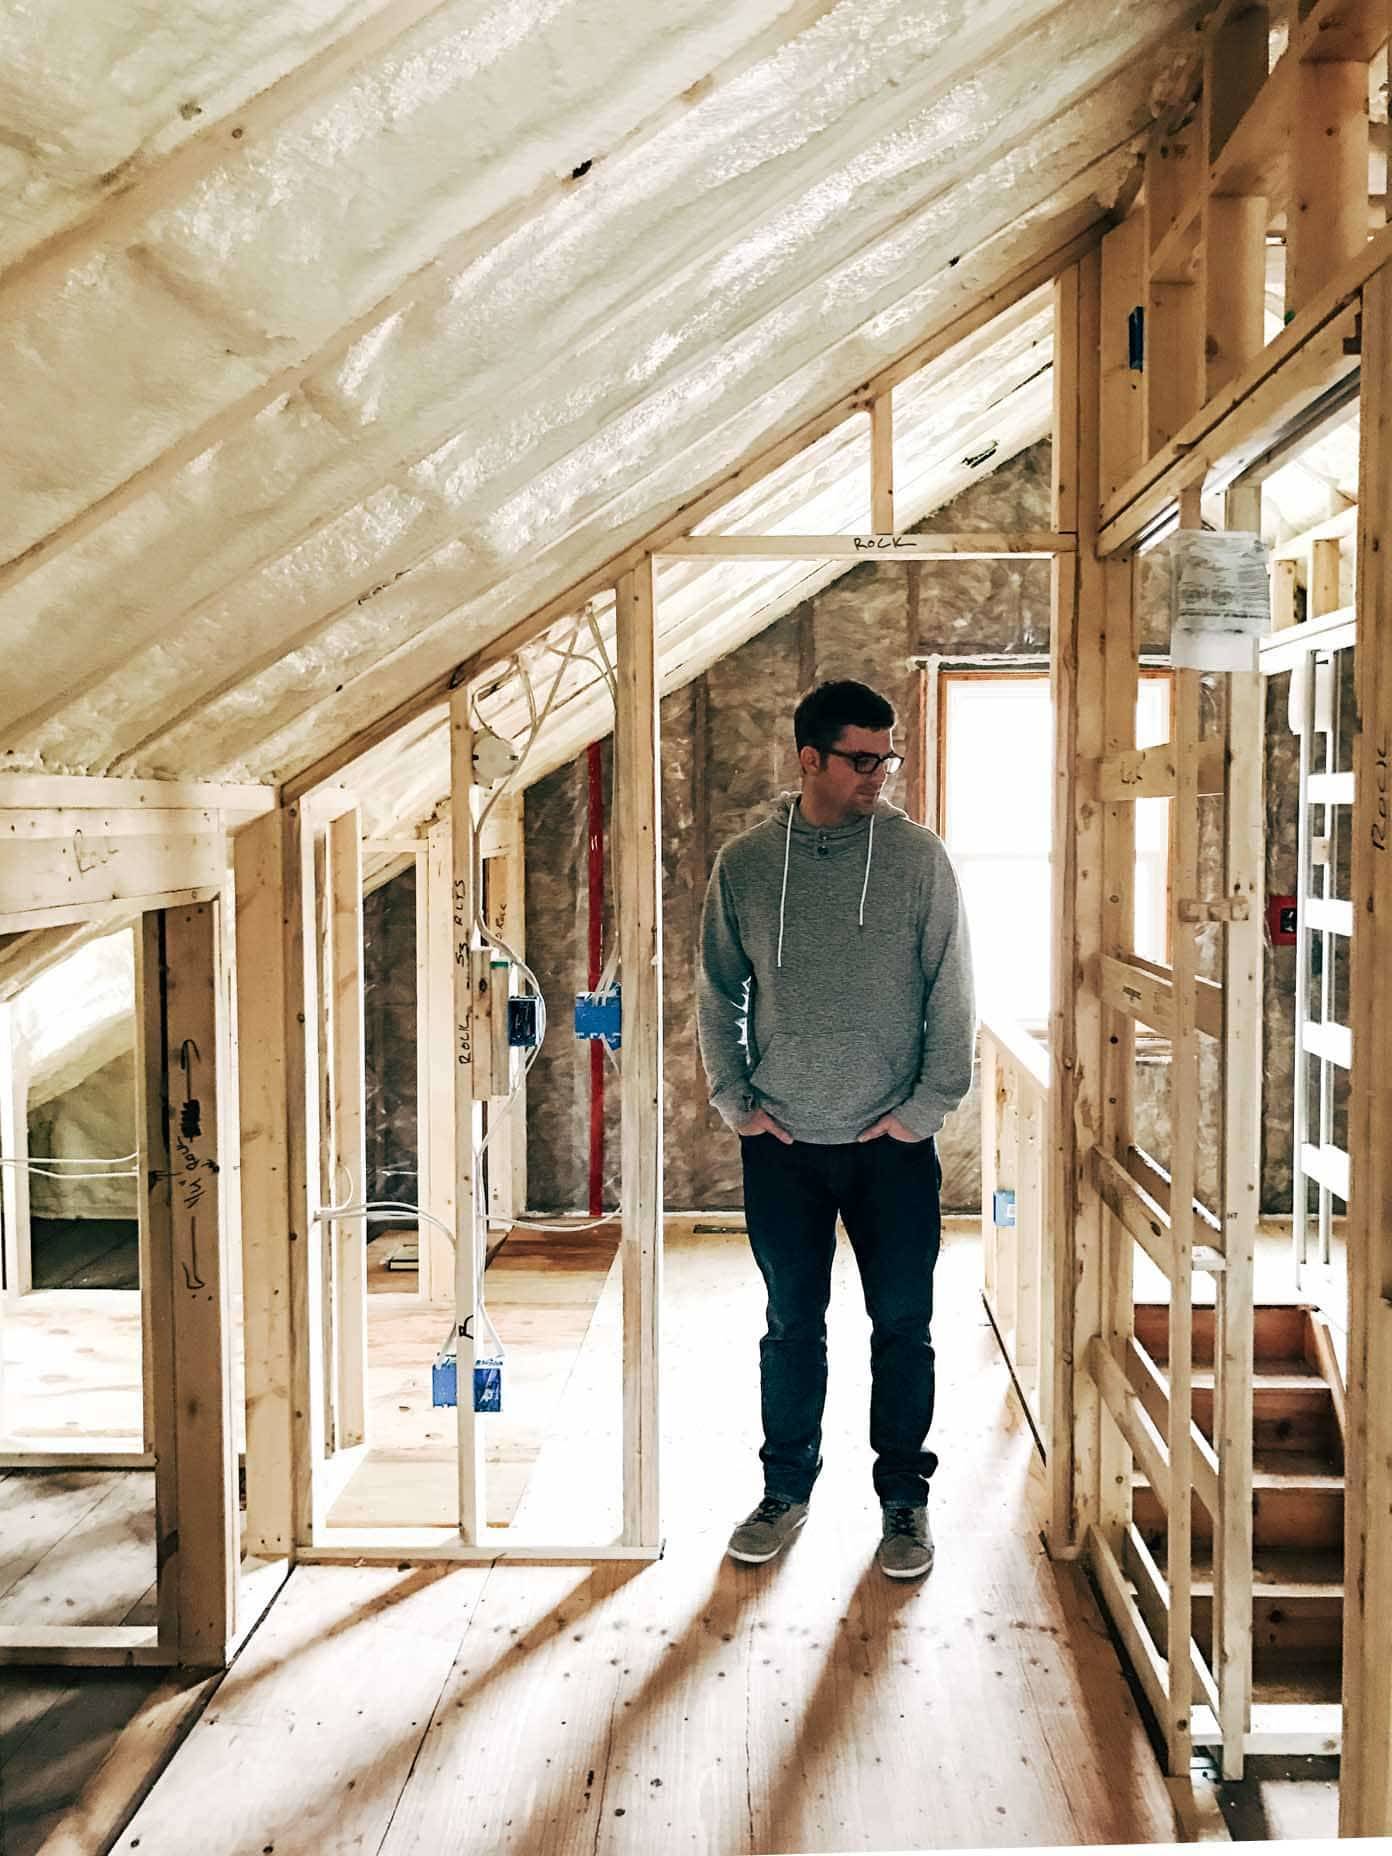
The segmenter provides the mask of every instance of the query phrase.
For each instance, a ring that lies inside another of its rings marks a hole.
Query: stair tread
[[[1279,1369],[1258,1367],[1254,1372],[1252,1382],[1254,1391],[1269,1390],[1320,1391],[1329,1392],[1328,1382],[1316,1369],[1300,1362],[1290,1361],[1281,1363]],[[1197,1389],[1212,1390],[1215,1384],[1215,1373],[1211,1367],[1196,1367],[1192,1368],[1192,1384]]]
[[[1287,1487],[1315,1489],[1343,1490],[1345,1482],[1343,1471],[1331,1467],[1328,1457],[1321,1453],[1262,1449],[1254,1452],[1253,1485],[1257,1490]]]
[[[1341,1554],[1283,1553],[1260,1553],[1253,1566],[1253,1597],[1267,1599],[1343,1599],[1343,1564]],[[1196,1558],[1191,1581],[1191,1591],[1195,1597],[1211,1597],[1214,1589],[1212,1560]]]

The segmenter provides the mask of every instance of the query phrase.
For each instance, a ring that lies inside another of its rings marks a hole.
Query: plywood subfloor
[[[939,1276],[938,1567],[921,1586],[889,1583],[871,1565],[876,1530],[865,1440],[866,1327],[846,1255],[840,1256],[825,1470],[807,1530],[779,1562],[739,1568],[722,1555],[730,1523],[758,1494],[755,1427],[760,1294],[743,1239],[694,1236],[688,1226],[669,1242],[665,1303],[665,1558],[652,1566],[300,1567],[119,1844],[121,1850],[185,1849],[189,1824],[200,1825],[200,1856],[273,1848],[279,1856],[516,1852],[518,1856],[668,1851],[769,1852],[1153,1842],[1175,1835],[1168,1796],[1100,1618],[1080,1575],[1044,1559],[1038,1533],[1036,1458],[981,1311],[976,1243],[950,1243]],[[615,1498],[617,1272],[608,1280],[523,1506],[536,1525],[602,1523]]]
[[[489,1524],[503,1526],[514,1520],[534,1463],[556,1422],[558,1408],[616,1254],[617,1226],[572,1235],[514,1233],[492,1258],[485,1277],[488,1311],[506,1350],[503,1411],[485,1423]],[[414,1296],[373,1294],[368,1304],[370,1450],[329,1513],[330,1525],[352,1527],[454,1525],[457,1517],[456,1418],[452,1408],[435,1408],[431,1401],[431,1365],[453,1326],[453,1305],[424,1303]]]
[[[7,1304],[0,1316],[0,1338],[5,1364],[0,1436],[21,1437],[38,1445],[55,1440],[140,1448],[143,1435],[141,1379],[141,1311],[138,1291],[57,1289],[36,1291]]]
[[[156,1620],[153,1473],[139,1471],[45,1471],[0,1474],[0,1626],[153,1624]],[[31,1856],[106,1757],[117,1735],[162,1678],[159,1671],[85,1671],[0,1667],[0,1850],[7,1856]]]

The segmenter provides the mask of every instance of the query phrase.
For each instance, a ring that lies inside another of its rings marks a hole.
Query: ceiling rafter
[[[708,481],[642,537],[501,634],[487,646],[429,684],[282,784],[282,803],[292,803],[332,779],[363,752],[447,702],[452,689],[479,676],[599,593],[607,592],[647,554],[659,551],[664,543],[689,531],[727,502],[819,440],[881,393],[888,392],[1036,289],[1097,244],[1110,221],[1101,214],[1087,229],[1027,266],[912,345],[894,361],[848,391],[820,413],[801,422],[793,432]]]
[[[152,158],[135,154],[117,168],[100,198],[80,217],[41,239],[0,269],[0,317],[13,315],[17,301],[55,285],[61,273],[118,244],[152,215],[187,195],[208,173],[230,161],[247,159],[273,132],[338,86],[351,72],[437,12],[447,11],[452,0],[388,0],[375,13],[297,65],[223,116],[197,129],[167,154]]]
[[[290,634],[280,633],[266,649],[241,664],[121,749],[110,765],[115,772],[154,764],[148,753],[200,708],[234,692],[242,684],[273,666],[279,658],[314,646],[375,594],[415,573],[432,574],[440,557],[459,543],[455,533],[438,533],[415,539],[368,563],[349,583],[334,588],[330,606]],[[288,549],[272,549],[257,564],[201,597],[192,607],[173,607],[161,622],[161,630],[144,641],[142,649],[155,647],[159,636],[188,629],[274,561],[285,559],[357,504],[337,496],[324,506],[320,519]],[[95,660],[80,677],[68,680],[63,689],[7,724],[10,740],[21,740],[42,727],[53,716],[125,669],[130,656],[128,642],[116,658]],[[1095,157],[1070,184],[1085,187],[1089,173],[1103,169],[1135,137],[1130,133]],[[481,597],[507,577],[508,568],[503,565],[485,584],[469,588],[469,598]],[[843,261],[852,265],[886,233],[881,225]],[[393,453],[395,475],[400,476],[404,461],[399,450]],[[1013,142],[995,152],[995,160],[1008,159]],[[1068,113],[1065,108],[1050,115],[1046,128]],[[704,348],[689,360],[694,367],[708,352]],[[706,254],[697,254],[692,263],[698,272]],[[932,203],[919,202],[914,211],[931,211]],[[761,318],[776,312],[766,304],[760,308]]]
[[[0,562],[0,595],[22,582],[33,571],[90,534],[282,399],[294,394],[308,378],[342,360],[358,342],[392,317],[445,298],[452,278],[582,182],[572,176],[548,182],[455,235],[369,307],[316,346],[210,416],[112,488],[8,560]],[[663,104],[587,165],[586,177],[681,119],[699,99],[689,90]],[[731,80],[783,42],[789,26],[785,15],[777,27],[766,28],[712,72],[701,88],[701,96]],[[101,243],[108,245],[149,217],[138,191],[110,208],[118,215],[115,234],[110,219],[103,219]],[[394,0],[384,14],[402,6],[410,15],[402,31],[451,4],[453,0]],[[839,0],[803,0],[792,12],[799,34],[835,7]],[[313,89],[273,116],[273,128],[321,93]],[[190,183],[224,156],[219,155],[189,169]],[[0,313],[8,309],[4,275],[0,273]],[[47,262],[56,269],[71,261],[57,254]],[[159,170],[161,175],[186,153],[183,149]],[[268,100],[292,78],[262,95]]]

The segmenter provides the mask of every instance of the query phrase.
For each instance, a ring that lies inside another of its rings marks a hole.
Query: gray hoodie
[[[716,860],[705,900],[697,1024],[713,1105],[733,1129],[761,1106],[800,1142],[848,1144],[891,1109],[919,1137],[934,1135],[971,1086],[975,1017],[967,921],[955,873],[941,839],[883,800],[873,814],[834,828],[818,828],[805,821],[795,794],[781,794],[766,818],[725,845]]]

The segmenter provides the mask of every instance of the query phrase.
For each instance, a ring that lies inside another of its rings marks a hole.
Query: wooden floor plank
[[[1173,1808],[1100,1618],[1077,1572],[1048,1564],[1039,1545],[1039,1467],[979,1303],[979,1250],[968,1241],[948,1245],[939,1277],[938,1567],[922,1585],[891,1585],[871,1564],[878,1528],[865,1439],[868,1331],[848,1256],[838,1257],[825,1469],[805,1532],[783,1558],[761,1569],[734,1565],[722,1553],[730,1525],[757,1495],[757,1348],[762,1298],[744,1240],[687,1234],[668,1248],[665,1404],[667,1551],[655,1565],[473,1567],[431,1572],[328,1567],[301,1569],[122,1840],[161,1850],[202,1809],[204,1856],[275,1846],[276,1856],[369,1850],[384,1856],[436,1856],[440,1850],[537,1856],[628,1856],[628,1852],[895,1849],[1169,1841]],[[602,1295],[521,1512],[579,1529],[612,1511],[620,1330],[617,1274]]]

